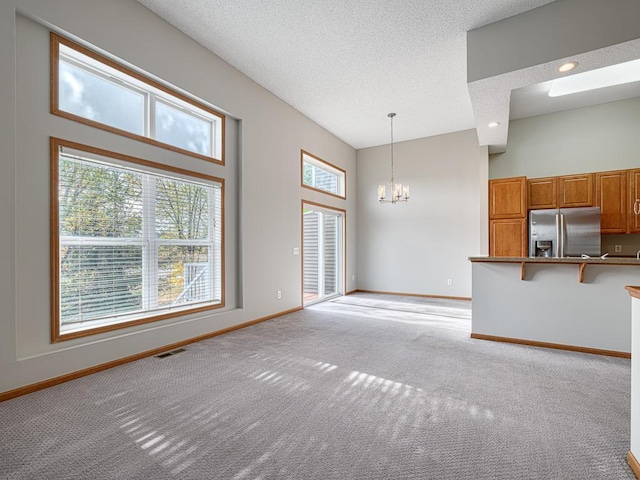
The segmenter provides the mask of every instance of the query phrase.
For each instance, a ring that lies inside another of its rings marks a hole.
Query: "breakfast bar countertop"
[[[640,266],[640,259],[633,257],[607,257],[603,258],[597,257],[582,258],[578,257],[564,257],[560,258],[550,257],[500,257],[478,256],[469,257],[470,262],[484,262],[507,263],[518,263],[567,264],[584,264],[623,265],[636,265]]]

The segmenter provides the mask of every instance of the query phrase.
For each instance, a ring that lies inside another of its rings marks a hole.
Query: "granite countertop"
[[[552,258],[538,257],[499,257],[475,256],[468,259],[472,262],[484,262],[507,263],[542,263],[549,264],[553,263],[564,264],[593,264],[626,265],[640,265],[640,260],[636,258],[622,257],[607,257],[603,259],[599,257],[586,258],[586,259],[575,257]]]
[[[631,296],[636,298],[640,299],[640,286],[627,286],[624,288],[628,291]]]

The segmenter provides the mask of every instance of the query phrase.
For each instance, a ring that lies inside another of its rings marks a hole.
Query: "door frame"
[[[342,216],[342,253],[341,258],[342,268],[340,273],[341,277],[339,282],[340,286],[339,290],[335,296],[341,296],[345,295],[346,289],[346,259],[347,231],[346,210],[324,204],[306,200],[302,200],[300,213],[301,225],[300,231],[301,233],[301,271],[301,275],[300,279],[301,283],[301,304],[303,308],[309,305],[323,301],[323,298],[312,302],[306,303],[304,299],[304,215],[305,205],[308,209],[317,210],[325,210],[331,213],[336,213]]]

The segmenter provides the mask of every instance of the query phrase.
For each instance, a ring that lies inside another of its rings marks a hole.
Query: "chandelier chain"
[[[395,113],[391,113],[387,116],[389,116],[391,120],[391,179],[392,185],[394,182],[394,147],[393,126],[393,119],[395,115]]]

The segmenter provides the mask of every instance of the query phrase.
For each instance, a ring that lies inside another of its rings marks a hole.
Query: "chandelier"
[[[393,125],[393,118],[397,115],[394,113],[389,113],[388,116],[391,120],[391,178],[389,183],[391,198],[389,199],[386,198],[386,185],[383,184],[378,186],[378,199],[380,203],[389,203],[394,204],[400,202],[407,202],[409,198],[409,185],[403,185],[400,183],[395,183],[394,174],[394,170]]]

